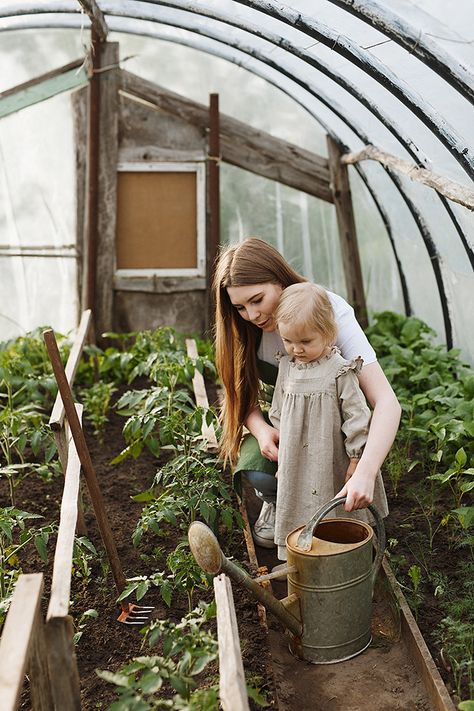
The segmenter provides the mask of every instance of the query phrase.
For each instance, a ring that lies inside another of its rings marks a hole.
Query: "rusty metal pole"
[[[91,309],[94,314],[96,291],[96,271],[98,236],[98,211],[99,189],[99,148],[100,126],[100,76],[98,72],[101,62],[101,43],[96,30],[92,26],[91,33],[91,47],[92,61],[90,71],[88,101],[88,147],[87,170],[87,258],[86,281],[85,309]]]
[[[207,277],[208,331],[212,329],[214,321],[212,290],[213,275],[220,242],[220,202],[219,169],[220,156],[219,115],[219,94],[210,94],[209,115],[208,158],[208,207],[209,215],[206,256],[207,266]]]

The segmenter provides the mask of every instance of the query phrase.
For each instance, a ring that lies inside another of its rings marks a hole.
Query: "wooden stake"
[[[219,650],[219,691],[221,705],[224,711],[248,711],[249,707],[237,625],[231,585],[229,579],[226,575],[222,574],[214,578],[214,587],[217,610],[217,619]]]

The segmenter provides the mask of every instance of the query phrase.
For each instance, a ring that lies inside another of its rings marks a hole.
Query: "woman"
[[[214,281],[214,292],[216,307],[216,363],[224,388],[224,402],[221,415],[223,432],[221,442],[221,452],[225,461],[235,464],[236,485],[239,486],[240,475],[244,473],[265,501],[254,528],[254,537],[257,544],[273,548],[273,535],[279,434],[264,415],[259,405],[262,382],[272,386],[276,382],[278,357],[285,351],[275,326],[273,315],[282,292],[289,285],[305,281],[270,244],[256,238],[250,238],[223,250],[216,265]],[[341,297],[328,292],[335,314],[338,332],[335,344],[347,361],[361,356],[365,364],[359,375],[359,384],[373,410],[367,443],[355,469],[347,471],[345,484],[336,496],[346,496],[345,511],[351,511],[367,507],[372,502],[376,476],[394,440],[400,419],[401,409],[393,391],[376,359],[376,355],[355,318],[353,310]],[[244,425],[250,432],[241,443]]]

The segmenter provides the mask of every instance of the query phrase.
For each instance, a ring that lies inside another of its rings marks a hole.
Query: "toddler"
[[[285,537],[294,529],[307,523],[320,506],[333,498],[355,470],[367,438],[370,419],[370,411],[358,383],[357,374],[364,363],[360,357],[349,362],[342,357],[338,349],[332,345],[336,339],[337,331],[333,310],[328,296],[323,287],[307,282],[290,285],[282,293],[274,317],[287,354],[280,358],[278,376],[269,415],[273,425],[280,431],[275,532],[279,560],[287,560]],[[373,502],[383,518],[388,514],[387,500],[380,472],[377,473]],[[366,508],[349,513],[336,509],[333,515],[352,517],[372,523],[372,517]]]

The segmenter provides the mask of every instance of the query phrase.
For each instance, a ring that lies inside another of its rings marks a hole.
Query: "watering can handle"
[[[311,519],[299,535],[297,542],[297,547],[307,551],[311,549],[313,535],[314,531],[323,518],[333,509],[345,502],[347,497],[339,497],[328,502],[318,509]],[[386,538],[384,522],[379,512],[375,506],[371,504],[367,507],[370,511],[376,520],[377,546],[377,554],[372,569],[372,583],[374,584],[381,564],[385,548]]]

